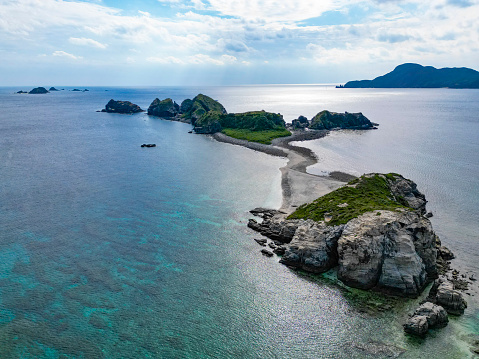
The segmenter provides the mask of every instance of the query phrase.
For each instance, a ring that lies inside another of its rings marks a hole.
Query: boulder
[[[261,252],[264,255],[268,257],[272,257],[273,256],[273,252],[270,251],[266,249],[262,249]]]
[[[409,319],[407,323],[403,326],[406,333],[422,337],[424,337],[429,329],[427,317],[425,316],[414,316]]]
[[[336,226],[332,227],[320,222],[315,222],[310,219],[305,221],[301,221],[297,228],[293,237],[280,262],[286,265],[300,268],[313,273],[322,273],[327,271],[338,264],[337,247],[338,240],[341,235],[344,226]]]
[[[262,246],[266,246],[267,240],[268,239],[254,239],[256,242]]]
[[[111,99],[102,111],[103,112],[111,113],[130,114],[136,113],[145,111],[139,107],[139,106],[128,101],[116,101],[112,99]]]
[[[47,88],[42,87],[38,87],[33,89],[28,93],[31,94],[44,94],[49,93],[49,91],[45,89]]]
[[[338,244],[339,267],[338,278],[349,286],[362,289],[369,289],[374,288],[395,295],[416,297],[421,292],[430,279],[438,278],[435,263],[436,258],[435,237],[431,224],[426,218],[412,211],[382,211],[380,212],[368,212],[348,222],[345,226]]]
[[[150,105],[148,109],[148,115],[150,115],[165,118],[170,118],[174,117],[179,114],[180,110],[179,105],[170,98],[165,99],[160,101],[157,97]]]
[[[464,299],[462,295],[459,291],[454,289],[454,284],[446,280],[442,280],[444,281],[439,281],[439,286],[438,284],[435,298],[435,302],[443,307],[449,314],[458,315],[462,315],[467,307],[467,303]]]
[[[413,316],[426,316],[428,322],[429,328],[434,328],[443,327],[447,325],[448,321],[448,315],[446,310],[441,306],[435,304],[431,302],[426,302],[416,309]]]

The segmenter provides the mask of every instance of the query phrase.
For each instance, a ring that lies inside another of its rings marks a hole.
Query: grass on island
[[[348,221],[361,215],[367,212],[374,211],[387,210],[393,211],[399,208],[409,208],[400,202],[402,199],[394,199],[389,189],[386,178],[392,179],[398,175],[390,173],[386,175],[375,175],[371,177],[367,177],[363,176],[350,182],[345,186],[338,189],[317,199],[311,203],[300,206],[297,210],[290,215],[287,219],[311,219],[315,221],[321,221],[325,220],[325,215],[331,218],[327,224],[330,225],[338,225],[347,223]]]
[[[271,141],[276,138],[290,136],[291,132],[285,129],[270,130],[254,131],[247,129],[236,129],[226,128],[221,131],[226,135],[237,139],[246,140],[251,142],[255,142],[263,144],[271,144]]]

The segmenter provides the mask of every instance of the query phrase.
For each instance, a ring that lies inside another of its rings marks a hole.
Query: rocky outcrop
[[[424,195],[417,189],[417,185],[412,181],[401,176],[396,174],[394,174],[385,177],[388,181],[389,187],[391,192],[394,196],[397,201],[415,210],[419,211],[420,214],[425,215],[426,213],[426,204],[427,202]]]
[[[61,91],[59,90],[54,87],[51,87],[49,90],[50,92]]]
[[[180,112],[182,113],[186,113],[191,110],[191,109],[193,105],[193,100],[189,99],[186,99],[181,103],[180,108]]]
[[[311,220],[302,221],[298,226],[293,237],[280,262],[286,265],[299,268],[312,273],[322,273],[338,265],[338,251],[337,253],[338,240],[343,232],[344,225],[331,227],[327,226],[323,223],[318,223]]]
[[[177,116],[180,112],[180,106],[170,98],[165,99],[160,101],[157,97],[150,105],[148,109],[148,115],[150,115],[165,118],[171,118]]]
[[[192,103],[183,101],[182,106],[185,110],[182,114],[182,117],[190,121],[195,126],[196,121],[205,114],[211,111],[216,112],[222,114],[226,114],[227,112],[223,105],[217,101],[208,96],[202,94],[198,94],[191,102]]]
[[[273,240],[278,241],[282,243],[289,243],[293,238],[297,228],[300,224],[302,220],[286,220],[283,215],[276,215],[273,217],[264,219],[262,223],[258,223],[255,219],[250,219],[248,223],[248,227],[252,229]]]
[[[47,88],[42,87],[38,87],[33,89],[28,93],[31,94],[44,94],[49,93],[49,91],[45,89]]]
[[[319,113],[311,120],[311,124],[308,126],[312,129],[321,130],[328,130],[337,128],[344,129],[372,129],[375,125],[361,113],[347,113],[349,112],[341,113],[332,112],[325,110]]]
[[[437,271],[435,265],[436,258],[435,237],[431,224],[427,219],[412,211],[382,211],[380,212],[368,212],[348,222],[345,226],[338,244],[339,267],[338,278],[347,285],[355,288],[368,289],[375,288],[384,292],[404,296],[418,296],[430,279],[437,278]]]
[[[442,280],[435,283],[437,287],[435,298],[435,303],[436,303],[444,307],[446,311],[450,314],[457,315],[462,315],[467,307],[467,303],[464,299],[461,292],[455,289],[453,283],[446,280]]]
[[[304,129],[308,127],[309,127],[309,122],[306,117],[302,116],[299,116],[298,119],[292,120],[292,128],[295,129]]]
[[[139,106],[128,101],[116,101],[112,99],[111,99],[102,111],[103,112],[111,113],[130,114],[136,113],[145,111],[139,107]]]
[[[418,336],[425,336],[429,329],[437,328],[441,328],[447,325],[449,320],[448,315],[445,309],[440,306],[430,302],[426,302],[416,309],[414,313],[404,325],[404,330],[406,333]]]
[[[315,273],[325,272],[333,267],[338,267],[338,279],[348,286],[363,289],[371,289],[399,296],[415,297],[419,295],[427,284],[438,276],[436,264],[437,254],[437,238],[428,219],[424,217],[426,200],[416,187],[415,183],[396,174],[369,174],[351,182],[348,186],[339,189],[313,202],[312,207],[297,208],[304,217],[286,215],[277,211],[261,209],[253,210],[252,213],[263,218],[262,223],[253,218],[248,222],[249,227],[274,240],[283,243],[284,253],[281,263]],[[360,212],[364,206],[363,200],[357,200],[364,189],[368,193],[374,193],[373,186],[379,186],[380,190],[376,197],[388,199],[387,209],[369,210],[364,213]],[[345,224],[335,223],[331,220],[333,210],[339,211],[337,215],[352,217]],[[324,214],[323,205],[332,207]]]
[[[428,331],[429,327],[428,323],[427,318],[426,316],[412,316],[414,317],[410,318],[406,324],[404,324],[404,330],[406,333],[422,337],[425,336]]]

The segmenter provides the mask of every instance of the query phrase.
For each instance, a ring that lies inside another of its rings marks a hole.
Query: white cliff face
[[[349,286],[364,289],[376,288],[382,291],[405,296],[417,296],[427,283],[428,278],[438,277],[435,267],[436,254],[435,241],[435,235],[429,220],[414,212],[408,211],[375,211],[366,213],[347,223],[338,242],[338,249],[339,265],[338,278]]]

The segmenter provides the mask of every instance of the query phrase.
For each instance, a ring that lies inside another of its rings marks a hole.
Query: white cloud
[[[86,38],[80,38],[70,37],[69,40],[69,42],[75,45],[88,46],[94,47],[102,49],[106,49],[107,47],[108,46],[92,39]]]
[[[82,58],[81,56],[77,56],[66,52],[64,51],[56,51],[52,53],[53,56],[58,57],[62,57],[75,60],[81,60]]]
[[[146,60],[151,63],[166,64],[184,64],[186,63],[182,60],[176,57],[172,56],[168,56],[164,57],[148,57]]]

